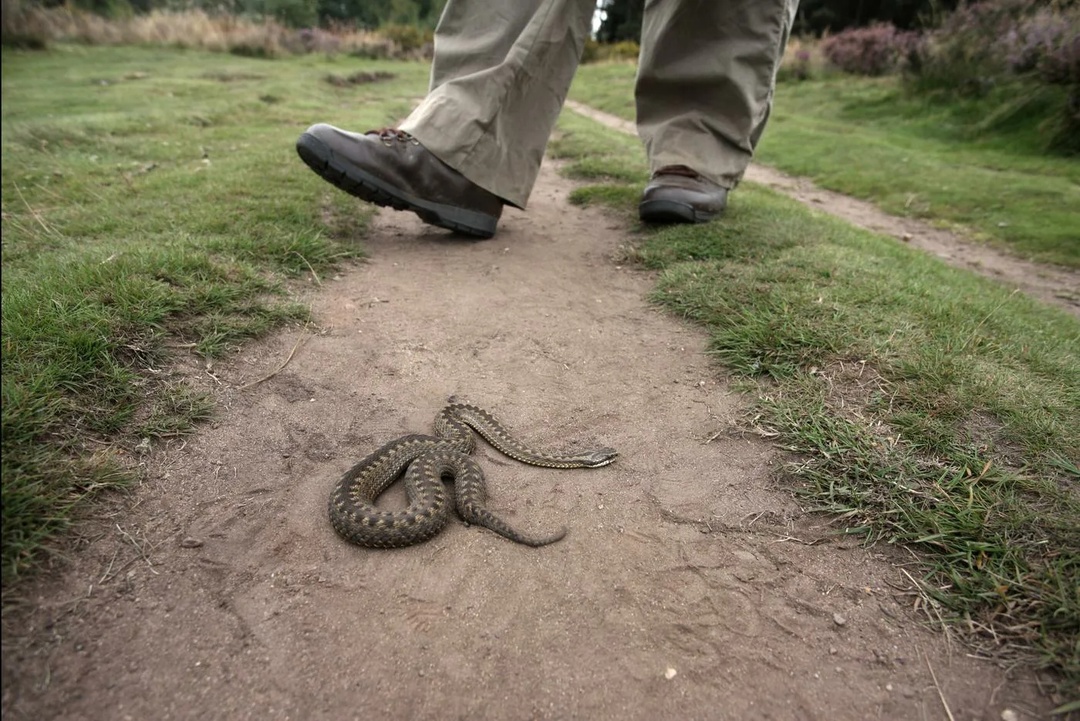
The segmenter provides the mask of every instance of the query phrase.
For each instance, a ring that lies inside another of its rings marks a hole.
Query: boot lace
[[[410,134],[404,131],[394,128],[388,127],[369,131],[365,134],[372,135],[376,135],[385,146],[390,147],[397,142],[408,142],[418,146],[420,142]]]

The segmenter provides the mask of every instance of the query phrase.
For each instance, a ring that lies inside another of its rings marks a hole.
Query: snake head
[[[605,447],[584,453],[581,457],[581,461],[585,467],[599,467],[607,465],[613,462],[619,453],[614,449]]]

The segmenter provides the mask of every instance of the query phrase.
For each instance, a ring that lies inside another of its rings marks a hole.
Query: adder
[[[450,512],[449,496],[441,479],[451,477],[454,481],[457,513],[467,523],[484,527],[515,542],[531,546],[542,546],[564,538],[566,528],[552,535],[537,537],[520,533],[484,507],[485,491],[483,471],[469,456],[475,446],[474,430],[503,454],[526,464],[551,468],[593,468],[608,465],[616,459],[617,450],[603,448],[570,455],[554,455],[535,451],[513,438],[496,418],[480,407],[452,400],[435,418],[435,436],[408,435],[385,444],[350,468],[336,485],[330,497],[329,514],[334,529],[348,541],[365,547],[386,548],[408,546],[429,540],[448,523]],[[404,511],[379,510],[373,503],[403,472],[409,504]]]

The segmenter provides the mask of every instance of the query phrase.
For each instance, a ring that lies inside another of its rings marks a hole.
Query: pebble
[[[192,537],[185,537],[180,543],[180,547],[189,549],[198,548],[203,546],[203,541]]]
[[[847,621],[845,617],[838,613],[834,613],[833,616],[834,623],[838,626],[842,626],[846,625]]]
[[[665,672],[664,675],[667,680],[673,679],[677,674],[677,670],[672,667],[668,667]]]
[[[1001,711],[1000,718],[1004,721],[1019,721],[1019,714],[1015,710],[1008,708]]]

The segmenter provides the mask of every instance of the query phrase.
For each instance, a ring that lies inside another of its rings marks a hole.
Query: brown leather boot
[[[315,124],[301,135],[297,142],[297,151],[303,161],[320,176],[342,190],[377,205],[415,212],[424,222],[480,238],[489,238],[494,235],[503,207],[502,199],[476,185],[433,155],[408,133],[393,129],[385,129],[361,134],[349,132],[326,124]]]
[[[677,165],[664,167],[656,170],[644,191],[639,206],[639,216],[642,221],[653,223],[699,223],[706,222],[720,215],[726,208],[728,190],[706,179],[689,167]]]

